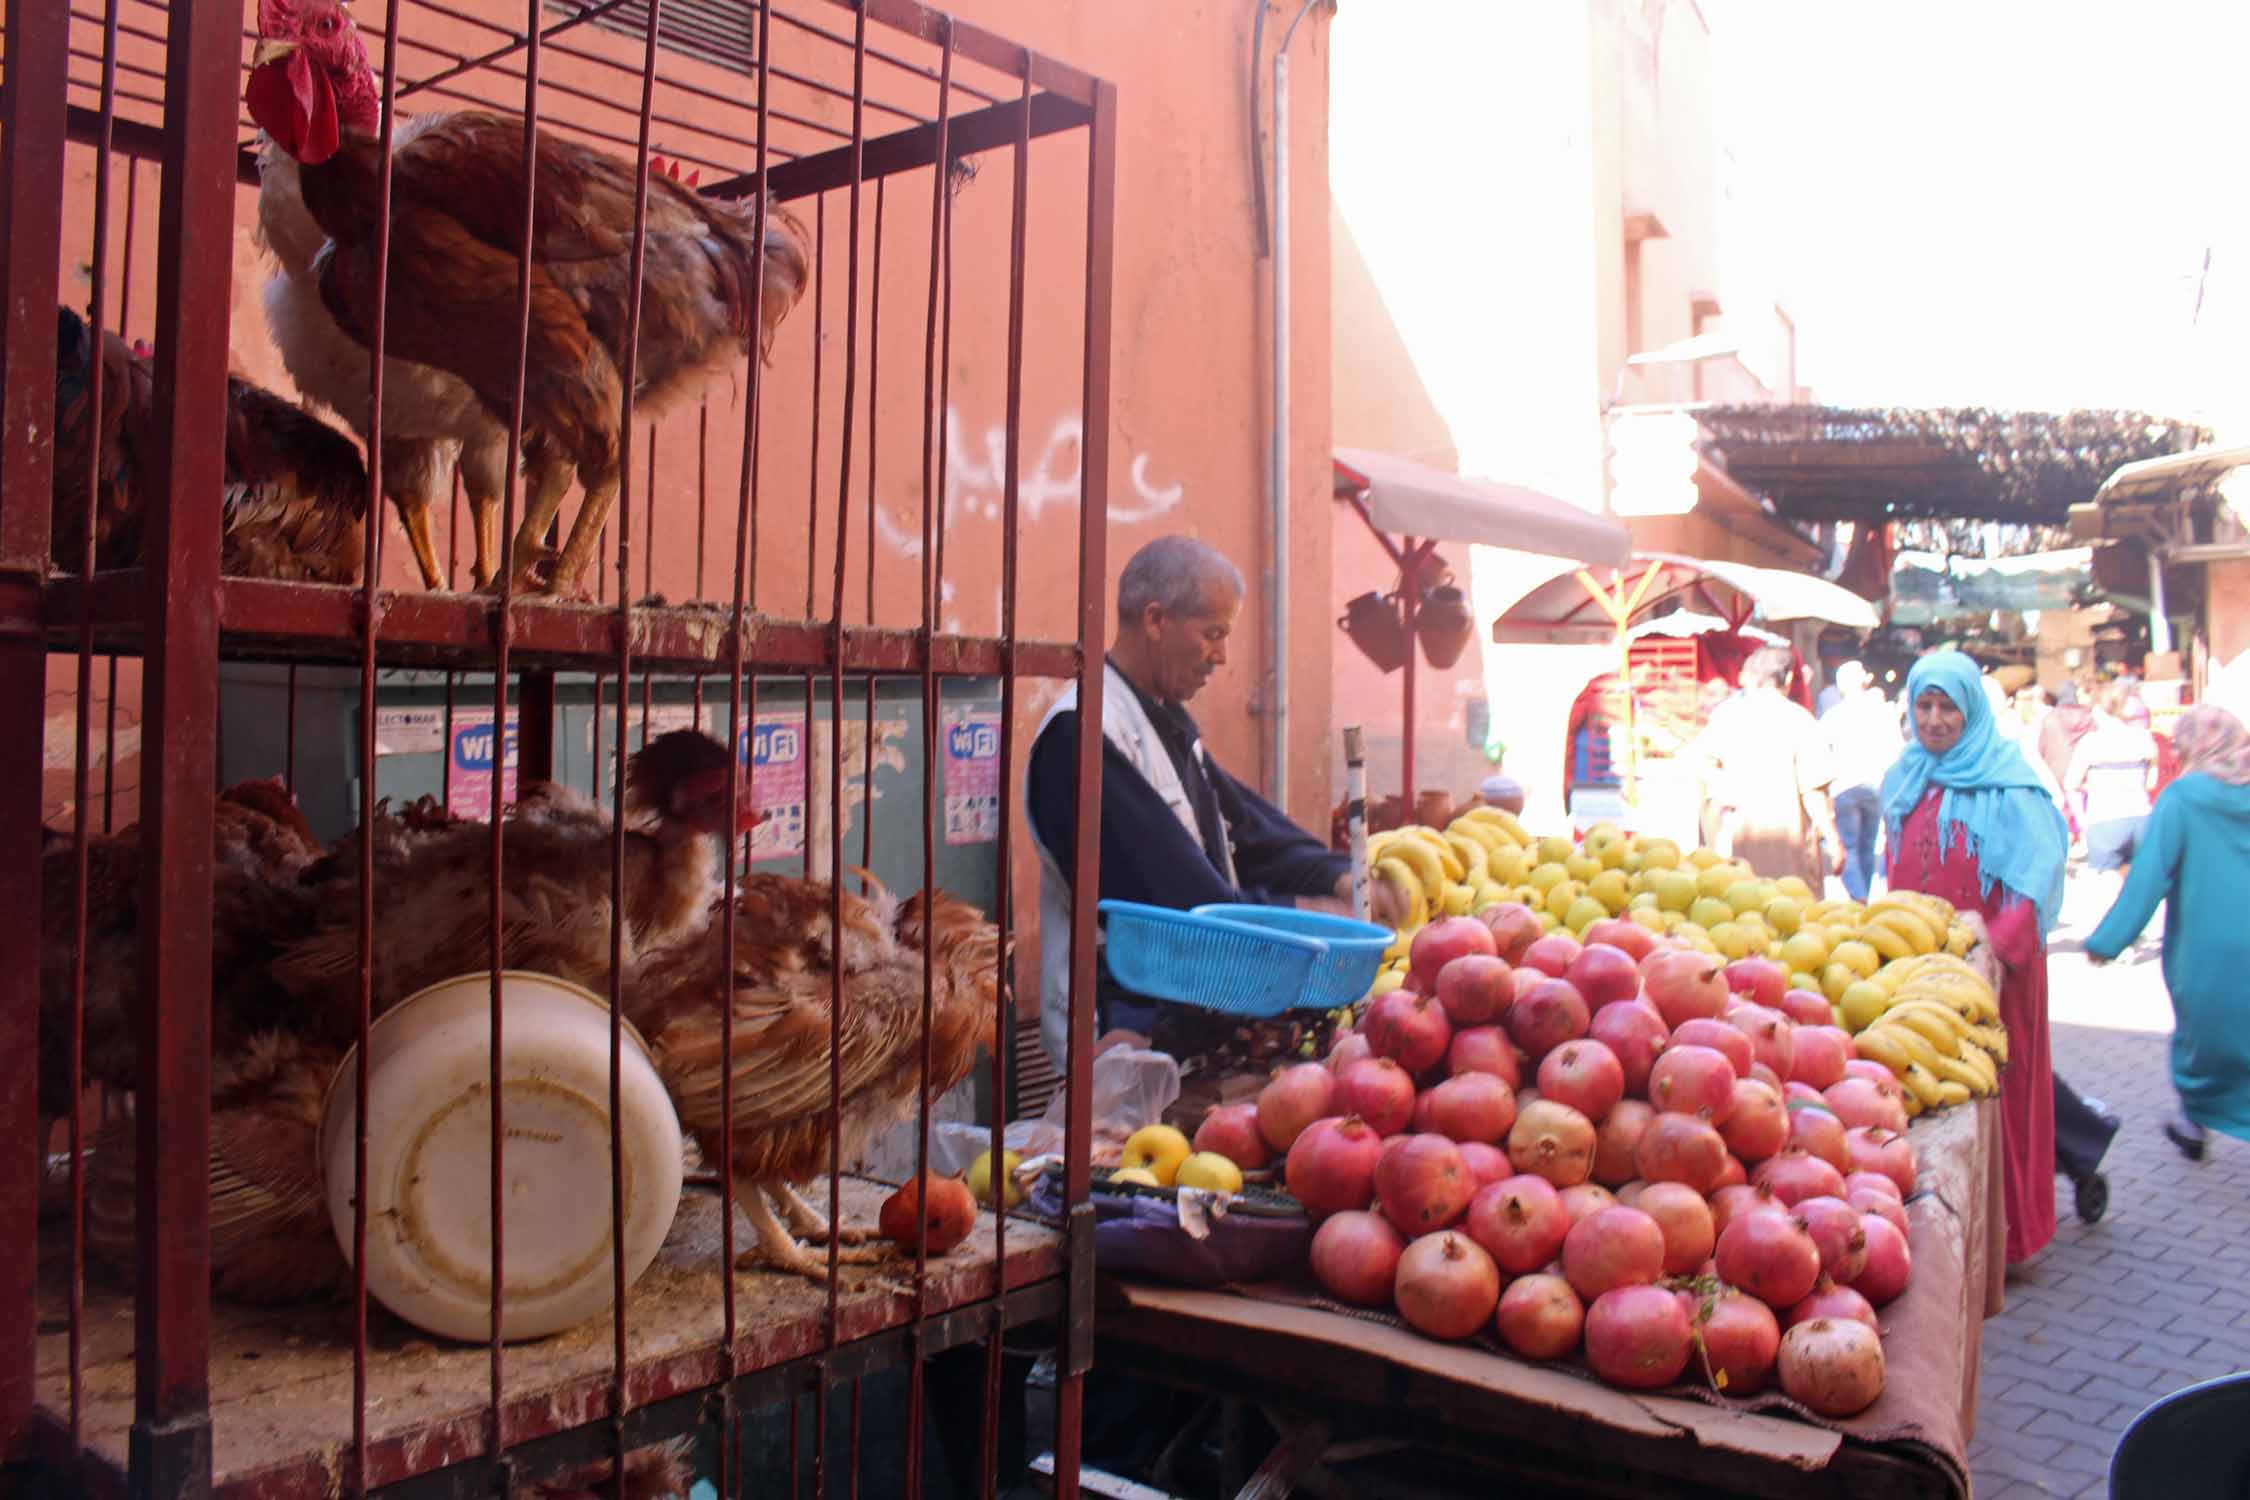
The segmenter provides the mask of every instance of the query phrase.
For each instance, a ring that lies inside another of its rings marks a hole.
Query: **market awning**
[[[1989,560],[1913,551],[1898,553],[1891,578],[1892,620],[1893,624],[1927,624],[1965,614],[1986,614],[1996,610],[2033,611],[2068,608],[2082,600],[2094,587],[2093,548],[2074,548]]]
[[[1673,610],[1694,610],[1719,616],[1736,626],[1754,616],[1770,623],[1812,619],[1858,629],[1875,629],[1880,619],[1869,601],[1821,578],[1786,570],[1658,553],[1639,553],[1624,567],[1603,574],[1586,570],[1562,574],[1528,593],[1494,622],[1491,638],[1497,643],[1603,643],[1615,638],[1620,623],[1611,616],[1612,603],[1624,609],[1626,629]]]
[[[1394,456],[1360,449],[1338,448],[1333,455],[1338,491],[1354,495],[1374,529],[1419,540],[1468,542],[1613,567],[1624,563],[1632,551],[1629,533],[1619,523],[1528,487],[1463,476]]]

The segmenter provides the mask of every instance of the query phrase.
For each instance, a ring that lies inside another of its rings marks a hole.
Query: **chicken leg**
[[[494,441],[471,440],[464,443],[458,465],[473,524],[475,559],[471,569],[474,586],[479,589],[487,588],[497,575],[499,563],[499,527],[506,476],[507,443],[504,437]]]
[[[824,1284],[828,1278],[828,1256],[808,1250],[780,1223],[760,1184],[737,1178],[736,1200],[746,1212],[759,1244],[736,1258],[736,1270],[762,1265],[769,1269],[790,1272]],[[868,1247],[837,1250],[839,1264],[873,1264],[888,1258],[882,1250]]]
[[[546,537],[557,516],[573,475],[570,464],[563,456],[542,444],[528,456],[527,502],[513,542],[512,571],[514,585],[519,591],[541,586],[551,592],[556,591],[561,575],[559,567],[542,582],[539,569],[553,560],[556,553],[547,545]]]
[[[768,1190],[778,1198],[788,1225],[793,1235],[801,1241],[818,1244],[825,1244],[831,1235],[831,1226],[828,1220],[804,1200],[790,1184],[783,1184]],[[835,1238],[844,1246],[862,1244],[871,1237],[867,1230],[844,1226],[835,1232]]]
[[[433,590],[443,588],[448,580],[438,561],[431,532],[430,498],[423,494],[399,494],[393,496],[393,501],[426,588]]]

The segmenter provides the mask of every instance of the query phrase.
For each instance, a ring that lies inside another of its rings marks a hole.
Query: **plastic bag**
[[[1169,1053],[1115,1046],[1092,1059],[1092,1119],[1097,1142],[1107,1138],[1121,1146],[1124,1139],[1142,1126],[1157,1121],[1182,1092],[1179,1064]],[[1068,1091],[1057,1090],[1040,1118],[1010,1122],[1002,1132],[1003,1150],[1013,1151],[1025,1162],[1064,1151]],[[931,1134],[931,1169],[943,1175],[959,1175],[990,1146],[989,1126],[959,1122],[937,1125]]]

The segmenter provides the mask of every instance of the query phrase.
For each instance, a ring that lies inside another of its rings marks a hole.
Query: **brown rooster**
[[[366,473],[351,440],[282,399],[239,377],[229,377],[221,522],[222,572],[232,576],[344,584],[359,581],[364,545]],[[101,466],[94,494],[96,562],[101,568],[127,568],[139,562],[151,462],[153,381],[147,359],[135,357],[120,337],[105,331],[100,340],[102,365]],[[94,423],[88,410],[94,343],[86,324],[67,308],[58,308],[58,439],[55,456],[52,555],[57,564],[72,571],[81,568]]]
[[[268,979],[267,966],[283,947],[310,931],[314,902],[300,879],[320,847],[284,788],[272,780],[242,783],[222,793],[214,809],[213,1034],[215,1049],[230,1050],[294,1010],[290,1000]],[[125,1090],[135,1083],[134,1013],[138,1003],[140,845],[136,826],[89,839],[83,1082]],[[69,1044],[73,974],[73,902],[76,854],[68,839],[51,844],[42,855],[41,984],[39,1095],[42,1115],[55,1118],[70,1109]]]
[[[610,956],[612,826],[604,811],[566,788],[533,787],[503,819],[502,932],[507,966],[553,974],[607,994]],[[641,953],[703,927],[717,890],[721,837],[726,831],[727,749],[701,731],[682,728],[652,741],[627,762],[628,813],[638,825],[625,829],[625,968],[629,975]],[[390,854],[378,843],[373,1007],[377,1014],[432,983],[488,967],[491,880],[489,824],[461,823],[400,840]],[[272,966],[275,982],[323,1015],[357,1016],[358,894],[355,859],[320,889],[318,929],[281,954]],[[740,808],[744,828],[757,821],[745,798]]]
[[[618,488],[635,196],[647,179],[645,267],[634,394],[638,415],[650,419],[699,392],[756,345],[761,357],[808,279],[804,227],[769,204],[761,271],[755,208],[705,198],[670,178],[542,131],[538,138],[524,416],[530,494],[514,544],[516,582],[530,584],[547,555],[543,540],[575,472],[586,496],[546,585],[557,592],[579,588]],[[513,339],[463,334],[515,327],[525,173],[523,120],[502,113],[468,110],[417,117],[393,132],[387,355],[453,374],[473,389],[496,420],[505,420],[515,402],[516,348]],[[372,327],[381,91],[355,27],[339,0],[260,0],[260,37],[245,93],[250,116],[295,164],[302,205],[327,238],[314,261],[322,301],[339,326],[364,343]]]
[[[929,1085],[933,1100],[967,1076],[993,1011],[999,945],[997,929],[974,908],[941,891],[898,908],[870,878],[870,897],[844,894],[842,943],[830,928],[831,887],[824,883],[757,873],[738,891],[733,962],[725,965],[709,935],[649,959],[625,998],[629,1016],[648,1039],[682,1122],[710,1163],[720,1162],[724,1060],[720,1007],[733,1006],[732,1169],[736,1197],[758,1237],[757,1255],[774,1267],[825,1280],[826,1259],[798,1242],[825,1238],[830,1228],[794,1188],[829,1171],[831,979],[841,957],[843,996],[839,1159],[849,1165],[876,1135],[912,1114],[918,1095],[924,944],[935,959]],[[849,1263],[878,1259],[877,1251],[839,1252]]]

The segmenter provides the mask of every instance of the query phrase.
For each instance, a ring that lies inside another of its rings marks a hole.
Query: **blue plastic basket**
[[[1329,956],[1328,942],[1245,922],[1126,901],[1104,899],[1098,904],[1105,921],[1104,951],[1111,974],[1122,987],[1137,994],[1239,1016],[1265,1019],[1316,1003],[1307,996],[1316,969]]]
[[[1384,952],[1396,938],[1389,928],[1341,916],[1293,908],[1238,904],[1208,904],[1191,909],[1197,914],[1246,923],[1324,942],[1329,950],[1325,958],[1316,961],[1307,981],[1307,994],[1301,1005],[1306,1008],[1337,1009],[1364,996],[1378,973]]]

